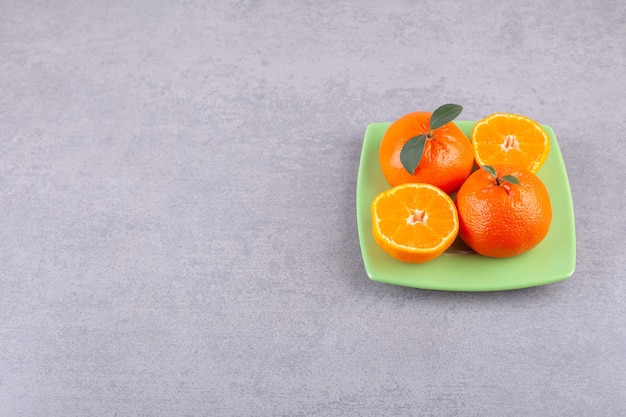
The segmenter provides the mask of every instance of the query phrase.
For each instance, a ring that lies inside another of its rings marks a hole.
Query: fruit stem
[[[505,175],[501,177],[498,176],[495,169],[492,167],[488,165],[483,165],[481,168],[488,172],[495,180],[495,181],[498,186],[503,185],[503,183],[519,184],[519,180],[513,175]]]
[[[495,178],[496,185],[502,187],[507,194],[508,195],[510,196],[511,194],[511,188],[508,182],[508,181],[505,180],[497,176]]]

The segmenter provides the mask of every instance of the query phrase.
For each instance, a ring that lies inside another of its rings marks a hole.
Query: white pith
[[[425,225],[427,222],[428,217],[428,213],[422,210],[416,209],[406,218],[407,224],[413,225],[417,223],[420,223]]]
[[[519,143],[515,135],[510,134],[510,135],[505,136],[504,141],[501,146],[501,149],[506,152],[507,152],[513,149],[518,149],[519,147]]]

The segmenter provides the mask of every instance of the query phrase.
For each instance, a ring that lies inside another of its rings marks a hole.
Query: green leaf
[[[508,182],[512,184],[519,185],[519,181],[518,178],[512,175],[508,175],[504,176],[499,180],[503,181]]]
[[[404,145],[401,151],[400,155],[400,159],[405,169],[413,176],[415,170],[419,163],[422,157],[427,136],[426,134],[422,134],[414,137],[410,139]]]
[[[496,172],[494,168],[488,165],[484,165],[480,167],[488,172],[491,175],[495,178],[497,178],[497,176]]]
[[[444,104],[435,110],[432,114],[430,120],[430,129],[434,130],[445,125],[453,120],[462,112],[463,108],[462,106],[455,104]]]

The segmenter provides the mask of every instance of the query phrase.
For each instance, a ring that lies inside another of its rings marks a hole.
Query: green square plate
[[[378,193],[390,188],[381,171],[378,159],[378,150],[383,134],[391,123],[373,123],[366,128],[358,175],[356,195],[356,210],[360,245],[365,268],[370,279],[384,283],[426,289],[456,291],[494,291],[515,289],[549,284],[569,278],[574,272],[576,255],[575,226],[573,206],[570,187],[562,155],[553,131],[549,126],[543,125],[551,140],[550,152],[546,161],[537,174],[547,187],[551,199],[553,218],[549,233],[538,246],[519,256],[503,259],[488,258],[475,253],[458,239],[444,254],[432,261],[422,264],[408,264],[393,259],[376,244],[373,237],[370,210],[371,202]],[[469,138],[474,121],[455,121]]]

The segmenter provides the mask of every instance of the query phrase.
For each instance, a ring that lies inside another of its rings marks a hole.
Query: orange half
[[[457,211],[453,201],[446,193],[433,185],[421,183],[406,183],[384,191],[376,196],[371,205],[372,227],[374,239],[380,247],[392,257],[403,262],[416,263],[426,262],[437,257],[450,247],[458,234],[459,224]]]
[[[471,138],[474,147],[475,159],[478,166],[500,164],[506,164],[515,165],[529,170],[536,174],[547,158],[550,147],[550,138],[546,131],[536,122],[524,116],[504,113],[495,113],[477,122],[472,129]]]

